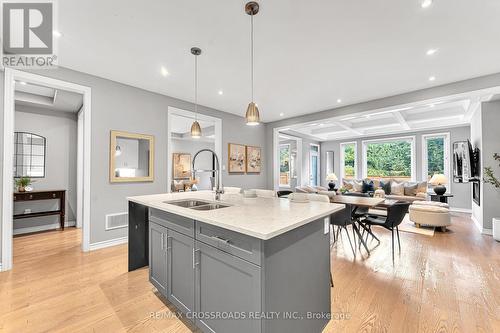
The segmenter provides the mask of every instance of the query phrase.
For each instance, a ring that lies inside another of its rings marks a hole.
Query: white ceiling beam
[[[391,114],[394,116],[394,117],[400,124],[405,130],[410,130],[411,128],[410,126],[403,115],[399,112],[395,112]]]
[[[332,124],[340,127],[348,131],[353,134],[358,135],[362,135],[365,134],[361,131],[355,129],[348,125],[343,123],[344,122],[332,122]]]
[[[472,117],[477,109],[479,108],[482,102],[481,103],[481,98],[475,98],[473,101],[472,99],[470,104],[469,102],[469,106],[468,108],[463,116],[464,121],[469,122],[471,121]]]

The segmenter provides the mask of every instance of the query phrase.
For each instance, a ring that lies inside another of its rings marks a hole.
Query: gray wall
[[[36,190],[45,190],[66,189],[66,214],[65,221],[75,221],[77,203],[76,198],[77,164],[77,121],[76,114],[38,110],[34,108],[27,112],[15,111],[15,131],[31,132],[46,137],[46,170],[44,178],[35,178],[32,187]],[[59,224],[59,216],[48,216],[45,217],[15,220],[13,225],[15,234],[22,233],[22,228],[33,227],[42,227],[51,224]],[[49,200],[35,203],[19,202],[14,205],[14,213],[22,213],[26,207],[34,211],[53,210],[58,208],[58,200]],[[24,111],[30,110],[23,107]]]
[[[91,214],[90,243],[94,243],[126,236],[127,229],[105,230],[105,214],[127,211],[126,196],[142,195],[165,192],[167,188],[167,140],[166,136],[167,120],[167,111],[169,106],[191,111],[195,109],[192,103],[150,92],[105,79],[63,68],[33,71],[34,73],[83,85],[92,88],[92,145],[91,168]],[[116,184],[109,183],[109,137],[111,129],[155,135],[155,177],[153,182]],[[265,126],[245,126],[245,118],[201,106],[197,110],[203,114],[221,118],[223,129],[223,161],[227,166],[227,143],[232,142],[259,146],[263,147],[263,163],[266,164],[265,135]],[[223,174],[225,184],[246,187],[264,188],[266,184],[266,170],[259,174],[247,175],[228,175],[226,170]],[[3,103],[3,71],[0,75],[0,95]],[[3,124],[1,124],[0,135],[3,135]],[[0,119],[3,119],[3,112]]]
[[[482,105],[474,114],[471,119],[471,144],[481,150],[481,155],[480,157],[482,165],[484,157],[484,154],[482,151]],[[480,201],[481,205],[476,204],[472,199],[472,217],[482,230],[483,227],[483,208],[482,210],[484,199],[483,194],[485,186],[481,186],[480,195]],[[484,183],[480,184],[484,185]],[[481,174],[482,176],[482,169]]]
[[[491,166],[495,172],[497,178],[500,178],[500,169],[498,161],[495,161],[493,157],[493,153],[500,153],[500,133],[499,129],[500,119],[500,101],[495,101],[482,104],[482,113],[481,117],[482,127],[482,139],[481,152],[482,166],[484,167]],[[481,183],[483,189],[481,197],[482,211],[482,223],[483,229],[492,230],[492,218],[500,218],[500,190],[489,184]]]
[[[176,139],[171,139],[171,145],[172,153],[189,153],[192,159],[196,153],[200,150],[205,148],[214,149],[214,143],[210,142],[190,140]],[[207,170],[212,168],[212,155],[208,153],[201,153],[196,160],[196,169]],[[201,178],[198,189],[199,188],[200,190],[205,189],[210,189],[211,187],[209,183],[210,181],[211,173],[200,173],[196,175],[197,179]],[[207,188],[203,188],[203,184],[209,185]],[[172,168],[173,171],[173,165]]]
[[[339,178],[340,176],[340,143],[347,142],[356,141],[358,146],[358,177],[362,178],[362,141],[368,139],[373,139],[397,137],[402,135],[389,135],[383,136],[366,137],[361,139],[321,142],[321,177],[323,186],[327,186],[325,170],[326,166],[326,151],[334,151],[334,171]],[[424,131],[401,134],[404,135],[416,135],[416,157],[416,177],[419,181],[422,177],[422,169],[423,165],[422,156],[422,135],[426,134],[450,132],[450,149],[449,153],[450,159],[450,173],[452,169],[453,142],[468,140],[470,137],[470,126],[463,126],[444,130]],[[455,196],[450,199],[450,204],[453,208],[457,208],[471,210],[471,184],[455,183],[451,182],[451,187],[450,192]]]

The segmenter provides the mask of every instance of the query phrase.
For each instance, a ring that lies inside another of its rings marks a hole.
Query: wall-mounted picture
[[[252,146],[246,146],[246,169],[247,173],[260,173],[261,171],[261,164],[262,166],[261,157],[261,149],[260,147]]]
[[[173,178],[176,179],[189,179],[191,176],[191,154],[187,153],[173,153]]]
[[[228,173],[244,173],[246,170],[246,149],[245,145],[229,143],[228,146]]]

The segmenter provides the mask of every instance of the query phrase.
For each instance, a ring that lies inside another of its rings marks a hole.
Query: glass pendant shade
[[[195,120],[192,124],[191,129],[191,137],[197,139],[201,137],[202,133],[201,127],[199,123]]]
[[[250,126],[254,126],[259,124],[260,122],[260,117],[258,107],[254,102],[250,102],[247,108],[245,119],[246,117],[246,124]]]

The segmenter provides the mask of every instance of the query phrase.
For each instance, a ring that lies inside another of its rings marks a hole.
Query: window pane
[[[367,154],[366,158],[367,168],[367,177],[387,178],[410,179],[411,177],[411,157],[412,151],[411,146],[411,142],[405,141],[393,141],[389,142],[371,143],[367,144]]]
[[[290,145],[283,145],[281,146],[280,147],[280,185],[290,185]]]
[[[427,175],[428,181],[435,173],[444,174],[445,172],[445,145],[444,138],[440,137],[432,138],[427,139],[427,158],[428,166]]]
[[[353,144],[348,144],[343,146],[344,152],[344,162],[343,177],[347,179],[351,179],[354,178],[355,174],[355,153],[356,155],[355,149],[355,145]]]

